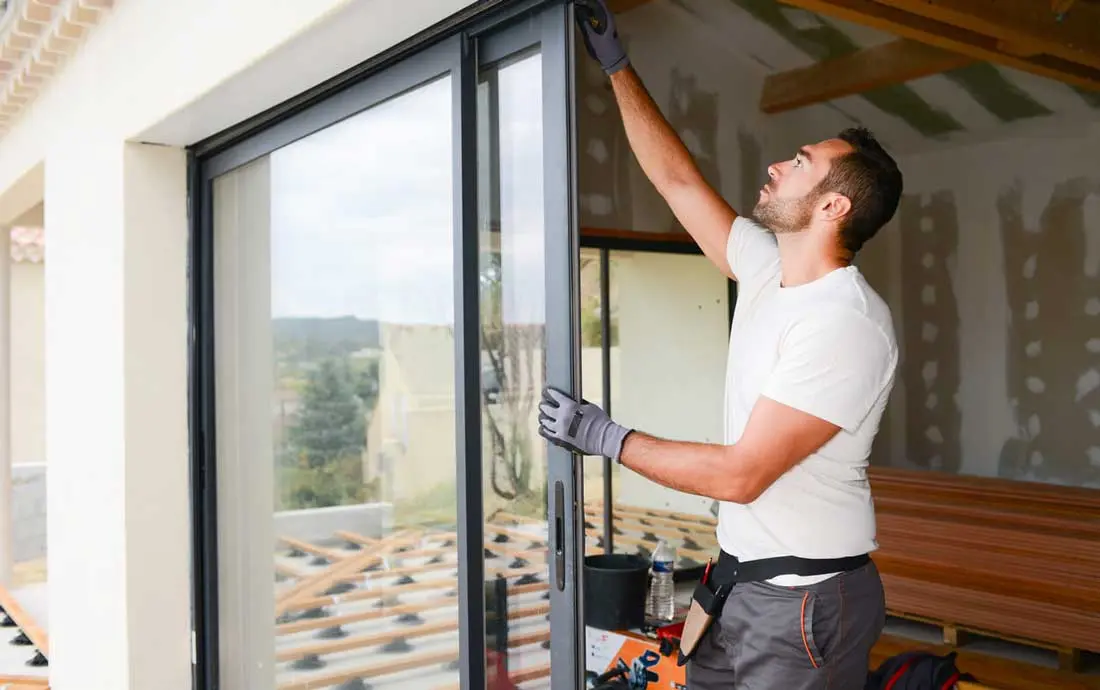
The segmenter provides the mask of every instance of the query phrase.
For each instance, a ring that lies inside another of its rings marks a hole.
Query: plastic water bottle
[[[675,563],[675,550],[662,538],[653,553],[650,575],[650,586],[647,599],[646,614],[648,618],[660,621],[672,621],[675,612],[673,571]]]

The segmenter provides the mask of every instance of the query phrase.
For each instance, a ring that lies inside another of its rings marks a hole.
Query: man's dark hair
[[[850,214],[841,227],[839,235],[841,246],[853,256],[892,218],[898,206],[903,184],[902,175],[895,161],[882,147],[867,128],[848,128],[839,133],[838,138],[848,143],[854,150],[834,160],[829,172],[819,185],[821,192],[833,191],[846,196],[851,202]]]

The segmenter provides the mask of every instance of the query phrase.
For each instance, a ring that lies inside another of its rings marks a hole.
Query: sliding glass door
[[[571,183],[571,5],[555,2],[516,2],[490,16],[476,17],[450,35],[209,155],[199,154],[195,174],[193,397],[197,648],[200,688],[279,690],[382,688],[577,688],[584,656],[577,607],[578,510],[572,455],[549,447],[537,434],[537,405],[545,383],[574,390],[576,238]]]
[[[573,314],[576,241],[572,231],[568,140],[569,102],[566,86],[566,12],[557,10],[523,18],[502,31],[482,37],[478,43],[478,227],[480,306],[481,428],[482,432],[484,548],[487,587],[486,614],[489,687],[580,688],[581,659],[575,595],[576,549],[572,540],[574,493],[572,455],[547,446],[534,427],[543,386],[549,382],[568,390],[574,386]]]

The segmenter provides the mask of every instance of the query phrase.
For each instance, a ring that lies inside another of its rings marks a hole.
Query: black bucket
[[[650,561],[637,554],[605,554],[584,557],[584,590],[585,624],[601,630],[618,630],[642,627],[645,621],[645,603],[648,587]]]

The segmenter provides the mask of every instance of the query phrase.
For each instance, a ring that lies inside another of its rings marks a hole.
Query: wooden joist
[[[858,51],[852,54],[816,63],[809,66],[769,75],[765,79],[760,98],[760,110],[765,113],[774,114],[865,92],[941,73],[971,64],[975,61],[972,57],[908,39],[901,39]]]
[[[374,678],[415,669],[441,665],[453,662],[458,659],[459,655],[457,648],[443,651],[415,655],[405,658],[400,661],[386,660],[355,668],[278,684],[278,690],[310,690],[332,686],[349,681]],[[520,647],[545,642],[550,639],[550,630],[541,631],[510,637],[508,644],[510,648]]]
[[[43,657],[49,658],[49,639],[44,629],[22,607],[12,592],[0,585],[0,605],[6,613],[26,635]]]
[[[289,612],[314,609],[344,603],[391,597],[406,593],[436,589],[453,584],[452,580],[436,579],[421,582],[359,590],[337,595],[324,595],[295,599],[286,605],[285,612]],[[547,565],[533,567],[515,568],[486,569],[486,577],[500,576],[506,579],[519,578],[529,575],[547,575]],[[450,568],[456,567],[451,563]]]
[[[310,597],[330,586],[341,576],[357,572],[380,562],[383,557],[397,548],[417,543],[420,534],[409,531],[405,531],[390,536],[354,555],[337,561],[320,572],[300,579],[286,591],[280,593],[276,600],[275,615],[277,617],[292,609],[297,600]]]
[[[399,638],[407,640],[457,631],[459,626],[457,618],[451,618],[437,622],[421,624],[417,627],[351,636],[337,640],[314,643],[290,649],[279,650],[276,655],[276,661],[281,662],[291,661],[312,655],[332,654],[381,645]],[[545,616],[549,611],[549,604],[540,603],[508,611],[508,621],[521,620],[539,616]]]
[[[457,597],[445,596],[414,604],[401,604],[347,614],[330,616],[324,618],[306,619],[278,625],[276,629],[276,636],[285,635],[380,619],[384,619],[407,614],[421,613],[451,607],[458,607]],[[520,596],[527,594],[548,591],[548,583],[533,583],[525,585],[514,585],[507,587],[507,597]],[[439,588],[439,583],[435,583],[435,588]],[[453,583],[457,587],[457,580]]]
[[[1097,42],[1096,34],[1083,49],[1056,48],[1052,43],[1057,40],[1049,27],[1043,23],[1043,31],[1022,38],[1012,32],[1013,40],[1006,39],[1003,31],[1000,36],[987,34],[969,27],[975,22],[951,23],[931,17],[933,10],[923,10],[920,14],[874,0],[778,0],[784,3],[824,15],[867,26],[979,60],[998,64],[1088,89],[1100,90],[1100,68],[1095,63],[1093,45]],[[1019,56],[1020,49],[1006,52],[1001,46],[1006,42],[1024,46],[1041,45],[1044,52],[1028,56]],[[968,7],[978,4],[977,0],[952,0],[951,4]],[[1074,32],[1096,29],[1079,20]],[[948,3],[919,0],[920,4],[942,8]],[[1029,4],[1022,2],[1006,3],[1014,12]],[[1002,10],[1002,3],[983,2],[993,11]],[[1037,2],[1033,5],[1049,13],[1049,7]],[[914,9],[918,0],[903,0],[912,3]],[[1081,9],[1082,5],[1075,6],[1075,14]]]
[[[1063,21],[1048,3],[1025,0],[1002,0],[996,3],[985,0],[875,0],[880,4],[924,18],[962,28],[1002,41],[1024,46],[1032,46],[1034,51],[1067,61],[1100,70],[1100,8],[1089,2],[1083,2],[1076,8],[1072,18]]]
[[[347,553],[338,550],[321,547],[305,541],[291,537],[286,536],[282,536],[278,539],[287,546],[302,553],[311,554],[322,558],[332,563],[340,560],[347,556]]]

